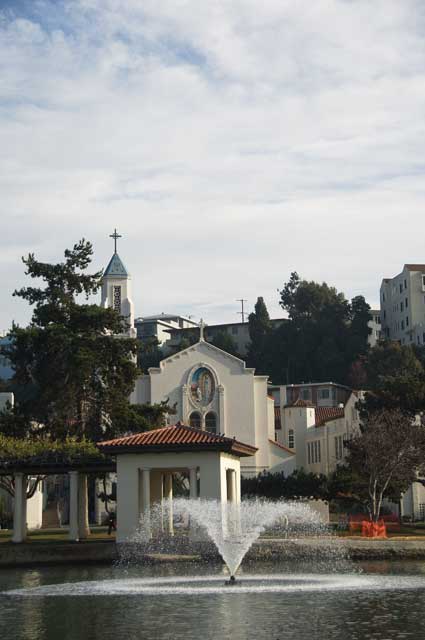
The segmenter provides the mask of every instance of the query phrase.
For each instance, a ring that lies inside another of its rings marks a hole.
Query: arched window
[[[201,429],[201,415],[197,412],[192,412],[189,419],[190,426],[196,428]]]
[[[206,431],[213,433],[217,433],[217,423],[216,416],[214,413],[210,412],[206,415],[205,420],[205,425]]]
[[[294,431],[293,429],[289,429],[288,434],[288,447],[291,449],[293,449],[295,445]]]

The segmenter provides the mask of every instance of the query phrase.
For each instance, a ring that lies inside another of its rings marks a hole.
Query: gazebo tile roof
[[[150,431],[134,434],[98,443],[98,447],[105,452],[112,454],[125,452],[162,451],[177,450],[221,450],[230,452],[240,456],[254,455],[257,449],[250,445],[240,442],[235,439],[205,431],[179,423],[174,425],[158,428]]]

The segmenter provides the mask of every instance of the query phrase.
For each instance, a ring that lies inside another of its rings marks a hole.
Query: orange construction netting
[[[362,520],[362,537],[381,538],[387,538],[386,526],[384,520],[380,520],[376,522],[366,520]]]

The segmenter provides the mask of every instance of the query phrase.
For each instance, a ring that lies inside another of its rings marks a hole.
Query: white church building
[[[345,387],[331,383],[300,385],[305,388],[296,391],[301,394],[295,401],[293,385],[278,387],[268,384],[268,377],[255,375],[255,370],[246,367],[245,362],[204,340],[204,326],[201,322],[199,339],[197,343],[161,361],[158,368],[152,368],[138,379],[130,401],[136,403],[159,403],[165,401],[177,411],[169,417],[169,425],[178,422],[241,441],[257,448],[257,454],[240,459],[241,475],[252,476],[264,471],[291,473],[297,468],[328,475],[344,460],[344,440],[358,431],[360,422],[356,406],[360,395]],[[128,320],[130,336],[134,337],[134,307],[131,297],[131,277],[116,251],[116,239],[118,235],[114,232],[115,251],[104,274],[102,289],[102,306],[112,306]],[[421,483],[415,483],[404,496],[403,505],[404,513],[416,518],[425,517],[425,489]]]

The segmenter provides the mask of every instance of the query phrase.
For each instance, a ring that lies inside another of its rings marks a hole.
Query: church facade
[[[175,414],[169,415],[169,425],[178,422],[244,442],[259,450],[254,456],[242,459],[241,468],[242,475],[255,475],[263,471],[283,471],[289,475],[295,468],[295,457],[293,452],[275,441],[274,400],[268,396],[267,376],[256,376],[254,370],[246,367],[243,361],[213,346],[204,339],[204,326],[201,322],[199,341],[190,347],[164,359],[157,368],[151,368],[148,374],[140,376],[130,400],[134,403],[159,403],[165,401],[175,408]],[[115,251],[105,271],[102,282],[101,304],[105,307],[114,307],[128,322],[127,336],[136,337],[134,326],[134,305],[131,298],[131,277],[116,250],[116,240],[119,236],[115,231],[112,236],[115,241]]]
[[[241,471],[243,475],[255,475],[266,470],[292,472],[294,468],[294,453],[275,442],[274,400],[267,395],[267,376],[256,376],[254,370],[246,367],[243,361],[217,348],[204,340],[201,325],[199,341],[188,348],[163,360],[158,368],[152,368],[147,375],[143,375],[137,380],[135,389],[131,399],[133,403],[159,403],[165,401],[175,408],[175,414],[169,416],[169,423],[179,422],[217,434],[243,441],[259,449],[254,456],[241,460]]]

